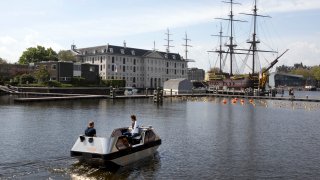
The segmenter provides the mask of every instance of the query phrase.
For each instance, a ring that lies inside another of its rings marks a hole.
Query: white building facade
[[[178,53],[169,53],[157,51],[132,48],[124,46],[119,46],[109,45],[77,49],[76,49],[74,45],[71,48],[81,62],[99,65],[99,73],[102,80],[126,80],[126,87],[147,88],[154,88],[163,87],[164,82],[170,79],[183,78],[187,78],[187,63]]]

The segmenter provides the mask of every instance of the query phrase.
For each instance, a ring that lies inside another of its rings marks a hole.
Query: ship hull
[[[254,87],[258,82],[258,80],[247,78],[235,79],[225,78],[227,79],[223,79],[211,80],[209,82],[209,86],[210,88],[221,89],[228,88],[226,89],[231,89],[231,88],[240,90],[242,89],[244,89],[242,90],[251,88],[254,89]]]

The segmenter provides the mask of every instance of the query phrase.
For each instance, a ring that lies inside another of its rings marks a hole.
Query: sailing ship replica
[[[234,22],[247,22],[243,21],[234,19],[233,6],[235,4],[240,4],[231,0],[222,2],[230,4],[230,11],[229,18],[217,18],[215,19],[225,20],[229,21],[230,31],[229,36],[222,36],[222,27],[219,34],[214,36],[219,36],[220,40],[220,46],[218,50],[208,52],[214,52],[219,54],[220,61],[220,65],[219,72],[213,72],[209,73],[209,91],[230,90],[236,90],[240,92],[251,94],[256,90],[260,92],[259,94],[265,93],[266,85],[268,77],[267,72],[277,63],[279,58],[289,50],[287,50],[284,52],[274,60],[271,63],[264,71],[260,72],[255,72],[257,53],[259,52],[263,52],[278,53],[274,51],[260,50],[256,47],[260,42],[257,37],[257,17],[271,17],[258,14],[257,4],[257,0],[254,1],[253,13],[249,14],[243,13],[240,14],[248,15],[253,17],[253,31],[251,39],[246,42],[251,46],[247,49],[237,49],[234,38]],[[252,58],[252,72],[247,75],[235,75],[233,72],[233,64],[235,60],[235,55],[237,54],[251,56]],[[230,73],[223,73],[222,68],[223,54],[227,55],[224,57],[229,57],[230,63]],[[228,37],[228,42],[224,45],[229,49],[225,52],[222,48],[222,37]]]

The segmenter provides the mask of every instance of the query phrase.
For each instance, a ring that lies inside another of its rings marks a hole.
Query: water
[[[180,98],[166,99],[163,105],[156,105],[149,99],[108,100],[104,99],[48,102],[20,104],[13,102],[13,96],[0,96],[0,122],[1,126],[0,151],[0,179],[263,179],[267,178],[280,179],[315,179],[320,177],[320,119],[320,105],[316,103],[281,101],[255,101],[251,103],[246,100],[243,105],[239,101],[233,105],[229,99],[225,105],[220,98]],[[109,136],[113,129],[119,127],[130,126],[130,114],[136,114],[140,124],[153,125],[162,139],[162,144],[154,156],[116,171],[110,171],[90,167],[79,163],[74,159],[69,157],[70,150],[78,135],[82,134],[89,120],[94,120],[98,136]]]

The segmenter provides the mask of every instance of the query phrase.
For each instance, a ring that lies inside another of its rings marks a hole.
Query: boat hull
[[[70,152],[72,157],[73,157],[77,158],[80,162],[84,162],[91,165],[96,166],[125,166],[145,158],[153,155],[161,144],[161,139],[159,139],[159,140],[141,145],[133,146],[134,147],[129,147],[125,149],[111,153],[103,154],[86,152],[72,151]]]

